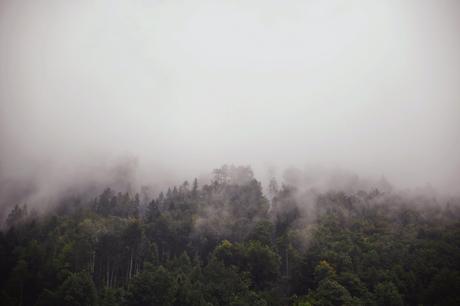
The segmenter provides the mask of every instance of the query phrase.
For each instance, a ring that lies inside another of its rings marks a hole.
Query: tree
[[[196,177],[193,182],[192,189],[192,195],[195,196],[197,195],[198,191],[198,181]]]
[[[27,206],[25,205],[24,204],[21,208],[19,205],[15,205],[13,209],[9,214],[6,221],[7,226],[10,227],[24,221],[28,214]]]
[[[238,269],[234,266],[225,266],[220,260],[212,259],[203,271],[203,279],[205,296],[206,300],[214,305],[238,305],[238,301],[245,299],[249,294],[249,287],[250,281],[247,273],[239,273]]]
[[[176,292],[174,305],[177,306],[187,305],[190,306],[197,306],[204,305],[205,303],[204,297],[202,292],[201,283],[196,280],[183,273],[179,273],[176,278],[177,280],[177,292]]]
[[[300,305],[311,303],[315,305],[333,306],[348,305],[352,302],[352,297],[346,288],[339,283],[336,279],[337,278],[335,270],[327,261],[323,260],[315,267],[314,273],[315,279],[318,285],[316,289],[311,291],[308,295]]]
[[[274,233],[274,227],[273,225],[270,221],[266,220],[262,220],[264,221],[259,221],[251,232],[248,237],[248,240],[253,240],[258,241],[268,246],[272,245],[272,237]]]
[[[279,275],[280,267],[280,256],[274,252],[271,248],[257,241],[252,241],[243,245],[242,252],[244,256],[245,265],[247,270],[250,274],[255,288],[261,289],[265,289],[272,283],[276,281]]]
[[[280,265],[280,257],[269,247],[258,241],[252,241],[242,244],[233,244],[225,239],[216,247],[213,253],[214,258],[222,262],[227,266],[232,266],[237,268],[241,271],[248,272],[252,281],[253,286],[258,289],[264,289],[278,278]]]
[[[140,270],[141,265],[140,261],[138,257],[140,255],[140,251],[143,235],[142,227],[137,219],[128,225],[122,235],[123,243],[126,249],[127,253],[127,258],[129,258],[127,269],[127,278],[128,280]]]
[[[376,287],[375,292],[377,303],[380,306],[399,306],[403,305],[403,301],[401,295],[400,295],[398,290],[392,282],[388,281],[387,282],[379,283]]]
[[[439,272],[435,276],[430,283],[430,284],[425,293],[425,299],[427,304],[440,305],[460,305],[460,298],[459,294],[460,290],[460,273],[456,271],[451,271],[444,269]]]
[[[174,304],[177,288],[177,284],[172,276],[164,267],[160,266],[152,271],[144,271],[135,276],[130,282],[128,286],[125,298],[125,305],[130,306],[153,306],[160,305],[169,306]]]
[[[318,287],[314,293],[315,298],[319,305],[328,306],[333,306],[350,305],[352,300],[350,294],[347,289],[340,284],[335,280],[330,278],[326,278],[320,282]]]
[[[93,281],[88,273],[84,272],[77,273],[72,273],[63,283],[58,290],[58,304],[64,306],[87,306],[96,305],[97,301],[97,294],[95,286]]]
[[[123,289],[109,288],[105,288],[100,291],[99,297],[98,306],[121,306],[121,304],[123,293]]]
[[[196,179],[190,188],[185,182],[180,188],[171,188],[166,198],[162,193],[155,199],[137,197],[133,194],[106,190],[94,201],[84,200],[84,195],[63,199],[59,208],[35,217],[26,214],[26,208],[17,206],[10,215],[8,223],[0,234],[0,305],[44,306],[87,305],[111,306],[132,305],[257,305],[262,306],[293,305],[297,306],[330,305],[459,305],[460,263],[460,200],[451,198],[445,208],[439,199],[417,197],[416,202],[409,197],[377,192],[315,192],[312,202],[315,209],[306,210],[302,193],[309,193],[302,187],[285,186],[275,191],[270,207],[260,184],[246,167],[221,167],[221,181],[199,187]]]
[[[326,279],[336,279],[336,272],[334,268],[325,260],[321,260],[317,266],[316,267],[314,272],[315,274],[315,278],[318,283]]]

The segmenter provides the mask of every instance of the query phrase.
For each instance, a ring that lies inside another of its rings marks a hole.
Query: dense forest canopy
[[[460,305],[460,207],[458,199],[442,200],[436,197],[401,194],[393,190],[321,191],[271,181],[265,193],[249,167],[224,166],[215,170],[213,180],[208,184],[200,185],[197,179],[170,188],[151,199],[143,199],[137,194],[121,192],[108,188],[91,201],[76,196],[62,200],[58,206],[43,214],[38,214],[25,205],[17,205],[12,209],[0,234],[0,305],[114,305],[296,305]]]

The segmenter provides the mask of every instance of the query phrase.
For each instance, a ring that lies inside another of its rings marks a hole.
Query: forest
[[[17,203],[9,214],[0,234],[0,305],[72,306],[83,305],[114,306],[256,305],[260,306],[277,305],[305,306],[310,305],[460,305],[460,207],[458,199],[443,200],[425,195],[409,195],[394,191],[371,190],[347,191],[335,190],[319,191],[271,181],[266,192],[249,167],[224,166],[215,170],[211,182],[201,185],[196,179],[171,188],[149,200],[136,193],[107,189],[92,199],[76,196],[66,197],[45,213],[39,213],[23,203]]]

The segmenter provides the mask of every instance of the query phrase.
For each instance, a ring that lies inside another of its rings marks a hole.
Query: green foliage
[[[251,301],[258,300],[258,297],[251,292],[249,288],[250,284],[249,274],[245,273],[240,273],[236,267],[232,266],[226,266],[220,261],[216,260],[212,260],[206,267],[203,272],[203,279],[205,287],[205,299],[215,305],[247,305]]]
[[[98,305],[99,306],[120,306],[122,305],[122,301],[123,295],[124,293],[122,288],[103,288],[100,292],[99,296]]]
[[[267,220],[257,222],[254,228],[251,232],[247,240],[252,240],[257,241],[268,246],[272,245],[273,241],[272,237],[274,232],[274,228],[273,223]]]
[[[403,300],[396,287],[392,282],[383,282],[385,283],[380,283],[376,286],[375,290],[375,294],[378,306],[398,306],[403,305]]]
[[[216,247],[213,253],[214,257],[224,263],[225,265],[234,267],[239,269],[240,271],[249,273],[252,285],[258,289],[263,289],[268,287],[272,283],[276,281],[279,275],[280,263],[280,257],[269,247],[258,241],[250,241],[246,243],[238,244],[233,244],[225,239],[221,244]]]
[[[95,286],[93,281],[88,273],[84,272],[78,273],[72,273],[63,283],[59,288],[57,294],[57,304],[64,306],[87,306],[96,305],[97,301],[97,294]]]
[[[252,281],[255,287],[259,289],[267,288],[268,286],[276,281],[279,275],[280,263],[280,256],[275,253],[272,249],[265,245],[264,245],[257,241],[251,241],[243,246],[243,252],[246,270],[250,273]]]
[[[177,284],[171,274],[164,268],[161,266],[153,271],[148,271],[142,272],[135,276],[130,282],[128,286],[125,298],[125,305],[132,306],[165,305],[163,306],[173,305],[175,298],[177,288]]]
[[[434,200],[419,198],[414,199],[376,191],[355,193],[331,192],[302,195],[300,189],[291,186],[271,187],[271,204],[265,197],[260,183],[256,181],[250,168],[228,166],[216,169],[213,183],[199,187],[197,180],[175,187],[153,199],[140,200],[139,196],[107,189],[91,202],[71,197],[47,215],[38,217],[28,213],[26,206],[16,206],[12,211],[0,236],[0,305],[89,305],[110,306],[133,305],[271,305],[459,305],[460,279],[460,211],[458,203],[441,206]]]
[[[350,305],[352,301],[351,300],[351,296],[347,289],[336,281],[330,278],[326,278],[319,282],[318,288],[312,293],[318,305],[331,306]]]
[[[321,260],[315,269],[315,278],[317,282],[320,282],[325,279],[335,279],[336,277],[336,272],[334,268],[325,260]]]
[[[435,305],[460,305],[460,271],[451,271],[444,269],[439,271],[431,281],[425,293],[425,298],[428,303]]]

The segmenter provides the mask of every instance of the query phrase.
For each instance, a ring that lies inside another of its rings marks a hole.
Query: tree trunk
[[[107,259],[106,272],[106,284],[107,288],[110,288],[110,275],[109,262]]]

